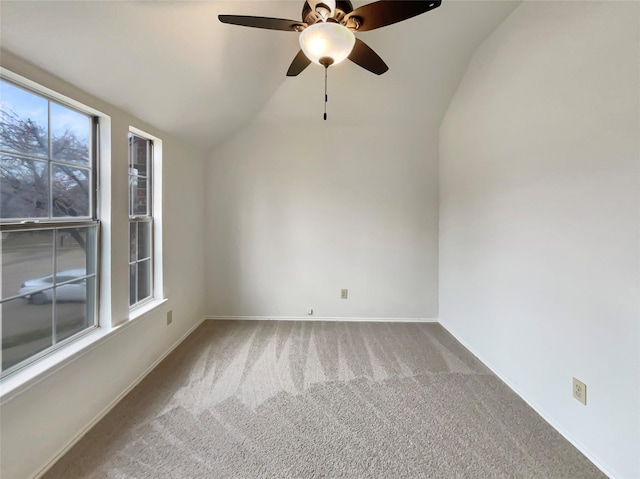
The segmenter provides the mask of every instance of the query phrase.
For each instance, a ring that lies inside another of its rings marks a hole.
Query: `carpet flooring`
[[[48,471],[44,478],[244,478],[601,478],[605,476],[439,325],[426,323],[380,323],[207,321],[198,328]]]

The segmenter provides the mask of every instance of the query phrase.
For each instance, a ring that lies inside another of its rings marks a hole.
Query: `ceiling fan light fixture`
[[[302,50],[309,60],[319,65],[325,65],[320,60],[326,58],[333,60],[333,64],[338,64],[349,56],[355,44],[355,36],[352,31],[340,24],[331,22],[319,22],[308,27],[302,31],[299,38],[299,42]]]

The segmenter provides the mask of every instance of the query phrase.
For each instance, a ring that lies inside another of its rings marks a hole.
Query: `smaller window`
[[[153,141],[130,132],[129,138],[129,251],[130,297],[129,301],[131,309],[154,298],[153,275],[154,271],[153,242],[154,237],[153,198]]]

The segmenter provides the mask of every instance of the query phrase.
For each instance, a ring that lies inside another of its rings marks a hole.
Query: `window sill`
[[[153,311],[161,305],[165,303],[168,299],[164,298],[162,299],[153,299],[150,301],[142,304],[131,310],[130,309],[129,322],[130,322],[146,315]]]
[[[129,320],[111,328],[99,327],[87,332],[76,340],[10,375],[0,381],[0,406],[35,385],[44,380],[69,364],[80,358],[101,344],[109,340],[132,325],[150,314],[167,301],[167,299],[158,299],[145,304],[131,313]]]

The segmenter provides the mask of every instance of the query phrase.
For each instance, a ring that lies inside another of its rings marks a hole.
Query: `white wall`
[[[207,181],[209,227],[207,236],[208,314],[220,316],[306,317],[306,307],[314,308],[314,317],[357,318],[437,318],[437,130],[402,127],[411,123],[372,125],[362,118],[363,126],[339,126],[339,113],[324,124],[320,102],[314,119],[297,124],[257,120],[212,152]],[[341,288],[349,289],[349,299],[340,300]]]
[[[524,2],[477,51],[440,127],[440,315],[442,323],[515,388],[523,397],[613,477],[640,478],[640,411],[639,227],[639,4],[635,2]],[[571,398],[573,375],[587,384],[587,407]]]
[[[438,318],[438,164],[438,129],[447,106],[475,48],[515,7],[515,2],[449,2],[427,16],[377,31],[365,39],[388,64],[391,70],[378,77],[348,61],[328,69],[328,121],[322,121],[324,80],[322,68],[313,64],[294,78],[285,78],[255,118],[213,151],[207,174],[207,313],[217,316],[305,317],[308,306],[314,309],[314,318],[400,318],[429,319]],[[297,50],[296,45],[284,41],[281,48],[292,49],[284,63],[272,65],[283,73]],[[415,42],[415,27],[425,21],[420,31],[421,42]],[[349,289],[348,300],[338,299],[341,288]]]
[[[204,194],[204,155],[157,130],[51,76],[8,53],[2,51],[2,66],[112,117],[112,220],[110,224],[113,239],[111,277],[113,318],[100,318],[104,322],[120,322],[128,316],[127,155],[127,135],[130,124],[163,139],[164,193],[163,197],[165,297],[169,299],[157,310],[133,323],[83,356],[16,396],[3,403],[1,413],[1,461],[0,476],[4,479],[24,479],[35,475],[53,459],[116,398],[204,316],[204,267],[202,259],[204,248],[203,212]],[[167,327],[165,317],[168,310],[173,310],[173,323]]]

